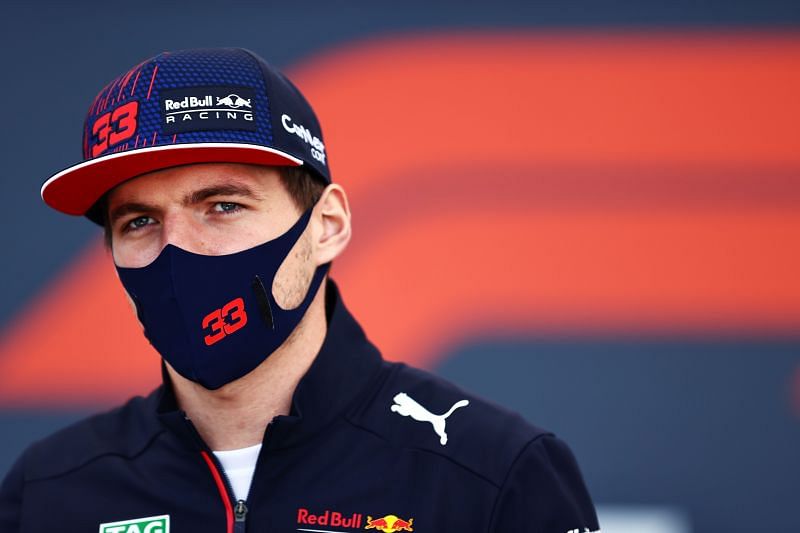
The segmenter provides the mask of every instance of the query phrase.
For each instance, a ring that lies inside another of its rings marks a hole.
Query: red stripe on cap
[[[107,90],[107,91],[103,105],[104,110],[107,107],[108,103],[114,88],[116,85],[118,81],[118,79],[114,80]]]
[[[130,95],[133,96],[136,86],[138,82],[139,77],[141,73],[141,69],[140,68],[137,72],[132,88],[130,92]]]
[[[117,96],[116,99],[120,100],[123,91],[132,77],[135,71],[136,73],[136,78],[134,82],[134,86],[130,93],[131,97],[133,94],[133,89],[135,89],[135,83],[138,79],[139,73],[141,72],[141,68],[144,62],[142,62],[130,68],[129,70],[122,79],[122,83]]]
[[[115,97],[119,100],[125,87],[130,80],[131,77],[133,73],[133,69],[130,69],[126,74],[121,85],[120,86],[117,97]]]
[[[226,520],[226,533],[233,533],[234,522],[233,509],[231,503],[231,499],[228,493],[222,478],[214,463],[206,451],[201,451],[201,454],[211,472],[223,502],[225,508]]]
[[[154,82],[158,69],[158,65],[156,65],[153,71],[150,84],[147,95],[146,100],[150,98]]]
[[[101,93],[102,95],[102,91],[96,95],[91,105],[89,112],[90,116],[94,114],[95,108],[99,100],[100,96]]]

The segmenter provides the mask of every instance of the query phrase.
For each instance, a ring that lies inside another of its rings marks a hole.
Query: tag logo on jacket
[[[162,515],[143,518],[139,518],[109,523],[100,524],[99,529],[99,533],[169,533],[169,515]]]
[[[416,421],[425,422],[429,422],[433,427],[434,432],[440,437],[440,442],[443,446],[447,444],[448,438],[446,432],[446,419],[453,414],[453,412],[462,407],[469,405],[469,400],[463,400],[456,402],[446,413],[436,416],[405,393],[401,392],[393,398],[395,403],[391,406],[390,410],[403,416],[409,416]]]

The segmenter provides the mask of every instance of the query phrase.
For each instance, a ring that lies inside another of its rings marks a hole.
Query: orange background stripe
[[[486,35],[417,36],[361,43],[311,60],[290,74],[313,103],[324,125],[334,176],[351,194],[356,239],[334,268],[347,302],[386,355],[425,366],[455,343],[477,336],[529,332],[552,335],[797,335],[800,322],[797,238],[800,233],[798,173],[800,162],[796,129],[800,115],[800,39],[789,35],[727,34],[595,34]],[[0,405],[70,405],[110,403],[147,389],[158,381],[158,356],[145,344],[103,250],[94,246],[11,324],[0,341]]]

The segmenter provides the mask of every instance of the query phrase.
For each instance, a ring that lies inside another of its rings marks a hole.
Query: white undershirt
[[[240,449],[224,451],[215,451],[213,452],[221,464],[230,483],[236,500],[246,500],[249,492],[253,477],[257,460],[262,444],[258,444],[253,446]]]

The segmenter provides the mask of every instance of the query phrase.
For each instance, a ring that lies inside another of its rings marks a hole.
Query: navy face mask
[[[290,310],[282,309],[273,298],[272,285],[277,271],[307,226],[311,216],[310,208],[287,232],[275,239],[231,255],[211,256],[196,254],[168,244],[153,262],[142,268],[116,267],[123,285],[133,300],[146,337],[167,362],[182,376],[213,390],[250,373],[286,340],[304,316],[328,269],[329,264],[318,266],[307,293],[299,306]]]

